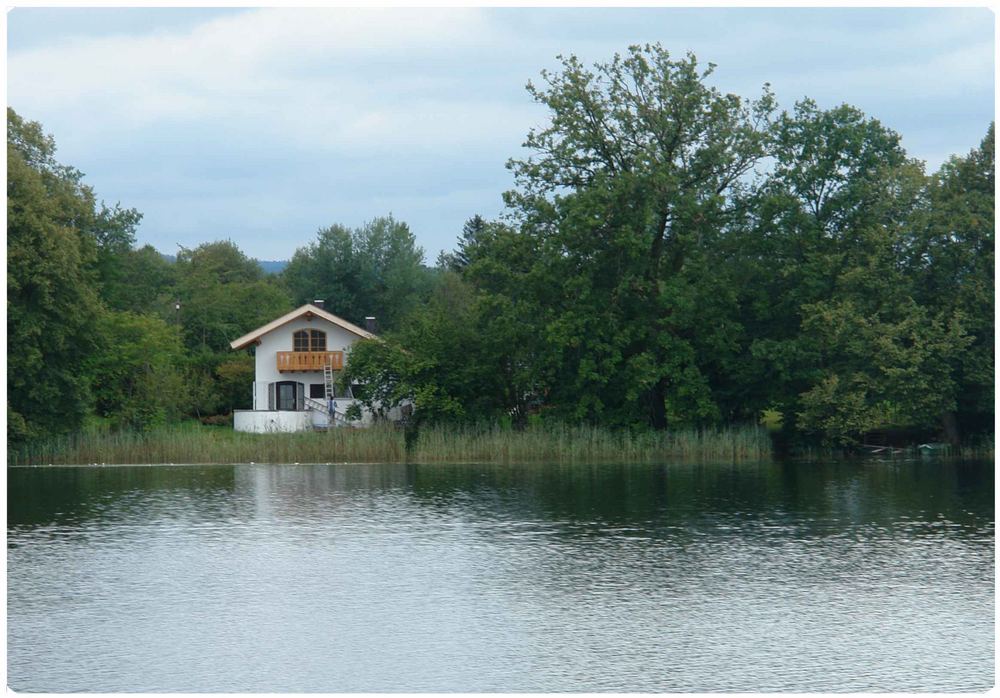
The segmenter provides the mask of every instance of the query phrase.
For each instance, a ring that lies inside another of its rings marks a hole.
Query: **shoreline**
[[[630,433],[596,427],[533,425],[520,430],[494,425],[421,427],[417,443],[407,450],[404,431],[385,425],[364,429],[264,434],[235,432],[231,428],[188,424],[141,432],[89,432],[53,438],[8,450],[7,467],[130,465],[136,466],[274,464],[330,465],[409,464],[644,464],[663,462],[744,463],[771,461],[856,461],[874,463],[898,463],[936,459],[993,459],[994,451],[992,440],[955,449],[939,449],[927,454],[913,448],[890,454],[865,454],[843,449],[810,448],[786,453],[774,452],[770,433],[764,426],[740,425],[719,428]]]

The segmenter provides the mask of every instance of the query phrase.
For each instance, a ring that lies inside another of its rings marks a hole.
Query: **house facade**
[[[342,389],[337,384],[353,344],[362,339],[372,339],[375,335],[323,309],[320,301],[305,305],[231,342],[232,349],[252,349],[255,357],[255,379],[252,387],[253,410],[234,410],[234,430],[259,433],[299,431],[340,426],[365,426],[371,424],[373,416],[355,399],[352,388]],[[345,415],[350,407],[356,403],[361,407],[361,419],[347,419]],[[331,402],[336,407],[332,415],[330,411]]]

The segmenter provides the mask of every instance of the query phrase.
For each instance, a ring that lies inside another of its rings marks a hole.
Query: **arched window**
[[[300,330],[293,333],[293,350],[297,352],[314,351],[326,351],[326,333],[319,330],[311,329],[313,330]]]

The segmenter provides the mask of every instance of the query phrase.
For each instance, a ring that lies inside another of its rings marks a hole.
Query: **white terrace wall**
[[[234,410],[234,431],[264,433],[308,431],[314,427],[325,428],[331,426],[329,417],[327,413],[314,410],[290,411],[268,410]],[[348,423],[352,426],[367,427],[373,423],[373,415],[362,407],[362,419]],[[337,399],[337,413],[342,417],[347,408],[357,401],[346,399]],[[390,412],[390,419],[394,415],[397,420],[400,416],[397,409]]]
[[[234,430],[242,432],[267,433],[282,432],[295,432],[309,430],[313,425],[312,411],[283,411],[265,410],[261,411],[241,410],[234,410]]]

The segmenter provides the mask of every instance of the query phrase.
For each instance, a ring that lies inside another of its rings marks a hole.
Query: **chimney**
[[[378,324],[375,317],[371,316],[367,316],[365,319],[365,323],[366,329],[369,333],[374,334],[378,334]]]
[[[322,299],[315,299],[312,304],[316,307],[320,309],[324,309],[324,302],[326,302]]]

